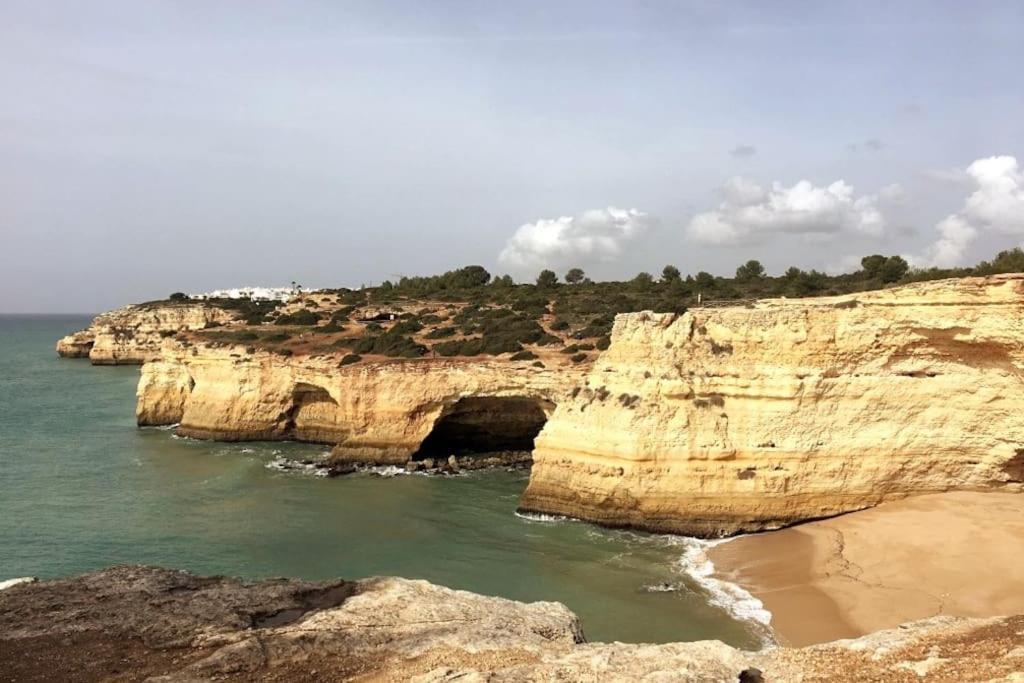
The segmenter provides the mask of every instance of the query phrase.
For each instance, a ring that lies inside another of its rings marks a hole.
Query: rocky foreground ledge
[[[528,604],[439,587],[426,582],[394,578],[319,582],[279,579],[248,583],[233,578],[205,577],[154,567],[122,566],[67,579],[14,585],[0,592],[0,679],[23,681],[194,681],[399,680],[432,681],[570,681],[582,680],[737,681],[741,672],[759,669],[765,681],[976,681],[1017,680],[1024,667],[1024,616],[974,620],[940,617],[860,638],[799,649],[774,648],[759,652],[743,652],[716,641],[654,645],[586,643],[578,618],[561,604],[546,602]]]

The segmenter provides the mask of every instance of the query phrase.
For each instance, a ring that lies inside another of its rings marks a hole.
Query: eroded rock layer
[[[858,639],[798,649],[775,648],[759,652],[740,651],[717,641],[652,645],[585,643],[579,619],[559,602],[523,603],[443,588],[421,581],[390,578],[317,582],[280,579],[251,583],[224,577],[197,577],[185,572],[128,565],[65,579],[16,585],[0,592],[0,674],[7,680],[251,681],[255,680],[576,681],[580,680],[737,681],[739,672],[760,669],[766,681],[905,680],[1007,681],[1024,667],[1024,617],[975,620],[940,617]]]
[[[537,440],[531,479],[521,503],[524,510],[563,514],[605,524],[709,536],[767,529],[871,506],[892,497],[954,489],[1020,488],[1024,467],[1024,275],[928,282],[861,294],[815,299],[762,301],[748,307],[697,309],[682,315],[637,313],[617,317],[610,348],[601,355],[581,388],[559,404]]]
[[[64,337],[57,342],[56,349],[59,356],[74,358],[88,357],[94,365],[140,364],[160,357],[163,340],[181,331],[192,331],[226,323],[235,319],[235,313],[215,306],[199,303],[176,303],[172,304],[141,304],[128,306],[97,316],[88,329]]]
[[[494,360],[451,360],[445,359],[387,360],[340,366],[334,356],[284,356],[232,346],[189,348],[168,342],[159,360],[144,364],[138,388],[137,420],[140,425],[162,425],[179,423],[178,432],[185,436],[223,440],[262,440],[293,439],[334,445],[333,459],[394,464],[406,463],[435,428],[452,435],[452,449],[457,451],[462,441],[490,430],[496,451],[523,445],[516,437],[526,434],[531,443],[539,425],[581,377],[581,372],[554,373],[528,364]]]

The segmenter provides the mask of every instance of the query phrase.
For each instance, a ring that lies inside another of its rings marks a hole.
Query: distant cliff
[[[885,290],[825,298],[764,300],[743,306],[695,309],[684,314],[631,313],[617,316],[610,344],[593,365],[569,363],[565,354],[550,350],[544,364],[505,356],[393,358],[369,357],[352,364],[323,327],[297,328],[289,349],[262,348],[230,339],[265,336],[278,326],[245,327],[220,308],[202,304],[129,307],[98,318],[90,329],[60,342],[67,355],[88,353],[94,364],[145,362],[139,384],[137,416],[140,425],[175,424],[187,436],[227,440],[294,439],[331,444],[335,460],[402,464],[428,444],[443,454],[471,443],[479,451],[536,448],[531,479],[520,504],[524,510],[563,514],[609,525],[710,536],[766,529],[868,507],[890,498],[953,489],[1021,488],[1024,476],[1024,274],[923,282]],[[225,334],[176,333],[225,323]],[[361,326],[347,320],[346,331]]]
[[[88,357],[94,365],[111,365],[138,364],[159,358],[162,341],[180,331],[197,330],[235,320],[236,316],[232,311],[202,303],[163,303],[131,305],[97,316],[87,329],[64,337],[57,342],[56,351],[61,357],[80,358]]]
[[[497,450],[519,435],[529,444],[558,400],[562,400],[582,377],[583,370],[567,369],[557,373],[527,364],[498,360],[430,359],[378,361],[339,367],[336,356],[282,357],[271,353],[234,347],[183,349],[170,343],[161,360],[144,364],[138,388],[137,420],[140,425],[179,424],[178,433],[192,437],[225,440],[297,439],[334,445],[333,458],[397,465],[408,461],[442,419],[457,431],[493,441]]]
[[[766,529],[872,506],[887,498],[952,489],[1020,488],[1024,476],[1024,275],[928,282],[861,294],[802,300],[766,300],[747,307],[697,309],[682,315],[637,313],[617,317],[610,348],[602,354],[581,387],[559,405],[538,438],[530,482],[520,504],[524,510],[563,514],[610,525],[711,536]]]

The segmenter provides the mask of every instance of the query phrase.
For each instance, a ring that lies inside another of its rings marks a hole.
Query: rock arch
[[[281,438],[318,443],[333,443],[338,441],[338,403],[323,386],[299,381],[293,388],[290,405],[282,415],[281,422]]]
[[[419,460],[457,455],[473,455],[513,451],[532,451],[535,439],[543,427],[554,408],[554,404],[543,399],[527,396],[472,396],[461,398],[443,409],[427,435],[412,456],[412,460]]]

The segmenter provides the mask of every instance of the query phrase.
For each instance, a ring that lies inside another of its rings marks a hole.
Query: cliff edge
[[[1024,466],[1024,274],[927,282],[839,297],[765,300],[745,307],[698,308],[681,315],[640,313],[617,316],[609,349],[601,355],[580,388],[558,406],[537,439],[532,474],[521,503],[523,510],[566,515],[609,525],[710,537],[769,529],[868,507],[895,497],[956,489],[1021,489]]]

